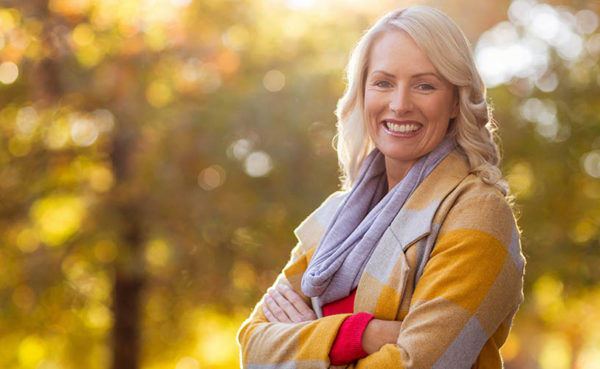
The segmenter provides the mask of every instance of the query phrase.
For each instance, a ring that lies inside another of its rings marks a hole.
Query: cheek
[[[445,109],[439,113],[441,114],[439,115],[444,115],[449,117],[449,119],[455,118],[458,112],[458,102],[454,95],[450,94],[446,96],[440,102],[440,107],[445,107]]]
[[[444,124],[451,119],[452,115],[452,107],[448,103],[447,99],[438,99],[431,101],[427,108],[428,114],[432,120],[436,122],[436,125]]]
[[[364,106],[364,111],[366,116],[368,117],[372,117],[377,114],[380,111],[381,107],[381,98],[377,98],[376,94],[372,92],[370,94],[368,91],[365,93]]]
[[[374,112],[372,104],[369,104],[369,100],[365,99],[364,103],[363,120],[363,124],[367,134],[372,139],[374,139],[376,132],[376,124],[377,120],[376,116],[376,112]]]
[[[364,98],[364,111],[365,115],[369,115],[371,110],[372,100],[372,99],[369,93],[367,92],[366,91]]]

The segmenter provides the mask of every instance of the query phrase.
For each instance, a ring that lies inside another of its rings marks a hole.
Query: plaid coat
[[[333,215],[345,196],[343,192],[334,193],[294,231],[299,241],[291,253],[291,258],[273,285],[288,284],[310,304],[320,318],[304,323],[271,323],[263,315],[263,299],[257,304],[249,318],[241,326],[237,338],[241,348],[241,367],[251,369],[352,368],[361,369],[414,368],[419,369],[502,368],[502,361],[499,350],[507,338],[513,317],[523,299],[522,284],[525,261],[521,253],[519,234],[510,206],[498,191],[471,174],[464,158],[454,151],[441,162],[419,186],[387,229],[368,262],[357,289],[354,312],[367,312],[379,319],[403,321],[397,343],[384,345],[379,351],[345,366],[331,366],[328,356],[340,326],[349,313],[321,317],[320,308],[303,295],[300,287],[303,274]]]

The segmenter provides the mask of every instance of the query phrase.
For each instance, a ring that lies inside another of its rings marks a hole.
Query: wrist
[[[370,354],[379,351],[385,344],[395,344],[399,335],[401,323],[400,321],[393,321],[377,319],[373,319],[367,324],[361,342],[366,353]]]

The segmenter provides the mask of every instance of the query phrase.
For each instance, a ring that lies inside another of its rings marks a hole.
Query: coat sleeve
[[[330,368],[329,353],[341,324],[351,314],[338,314],[307,322],[297,323],[287,323],[269,322],[263,314],[264,296],[262,300],[257,304],[249,318],[244,322],[238,332],[237,339],[241,349],[241,355],[240,360],[242,368],[251,368],[255,369],[264,368],[274,369],[281,368]],[[300,291],[300,279],[307,267],[307,258],[302,246],[298,244],[293,250],[291,259],[276,280],[274,286],[285,284],[291,287],[302,296],[306,303],[310,305],[310,300]]]
[[[261,369],[294,368],[331,368],[329,354],[341,325],[350,314],[337,314],[302,323],[289,323],[269,322],[263,314],[264,296],[256,306],[248,319],[244,321],[237,334],[237,341],[241,348],[240,361],[243,368]],[[291,251],[291,258],[275,281],[273,288],[281,284],[286,284],[301,296],[308,305],[312,307],[310,299],[301,292],[301,280],[310,259],[328,223],[343,200],[345,192],[338,191],[329,196],[311,215],[305,219],[295,231],[299,241],[296,247]]]
[[[439,236],[413,294],[408,312],[403,321],[397,343],[385,345],[379,351],[353,363],[355,369],[415,368],[429,368],[462,369],[476,367],[502,367],[499,349],[506,339],[514,315],[522,299],[522,283],[524,263],[520,248],[519,236],[511,209],[503,197],[494,191],[482,195],[460,198],[449,212],[440,230]]]

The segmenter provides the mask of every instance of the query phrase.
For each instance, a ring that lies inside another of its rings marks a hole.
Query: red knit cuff
[[[341,325],[329,355],[331,364],[336,365],[345,365],[358,359],[365,357],[367,355],[362,346],[362,337],[367,325],[374,316],[367,313],[362,312],[349,316]]]

